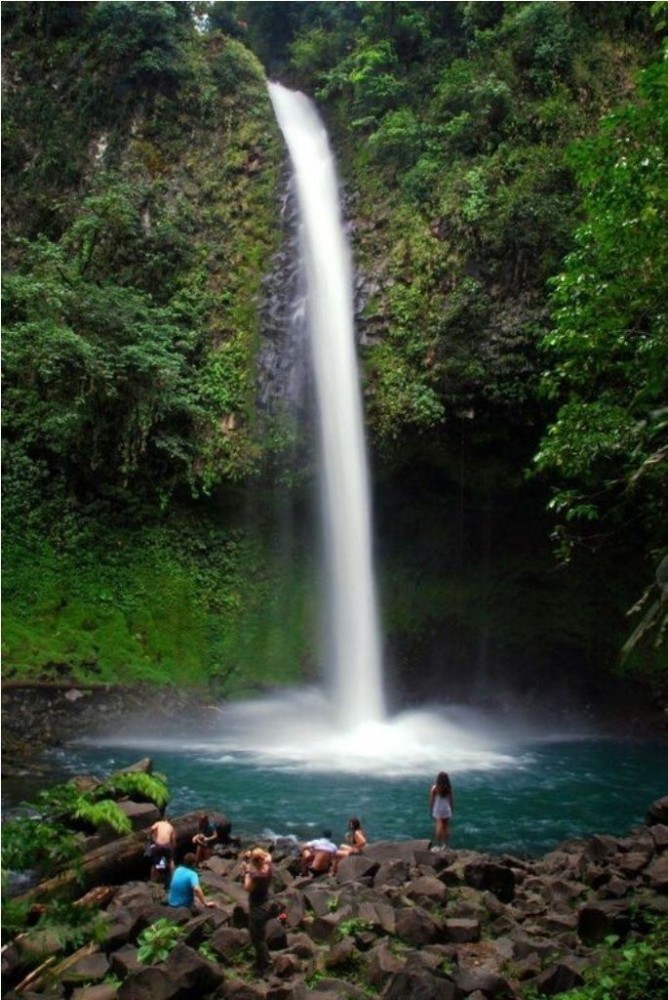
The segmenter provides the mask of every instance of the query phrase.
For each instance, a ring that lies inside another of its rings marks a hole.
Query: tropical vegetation
[[[417,662],[435,664],[425,683],[439,686],[453,661],[470,677],[484,659],[522,688],[570,670],[603,683],[620,661],[659,688],[665,663],[666,523],[666,118],[665,3],[400,3],[8,3],[3,5],[4,361],[4,677],[197,683],[223,696],[311,677],[317,669],[311,426],[266,403],[267,279],[285,262],[280,203],[285,181],[283,146],[267,99],[266,74],[306,91],[319,103],[335,148],[355,256],[357,324],[374,491],[378,563],[387,644],[400,687],[410,687]]]

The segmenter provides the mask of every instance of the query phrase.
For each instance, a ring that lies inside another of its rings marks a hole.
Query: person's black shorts
[[[152,856],[152,864],[156,865],[164,858],[167,863],[171,863],[173,856],[173,851],[171,847],[162,845],[155,844],[153,847]]]

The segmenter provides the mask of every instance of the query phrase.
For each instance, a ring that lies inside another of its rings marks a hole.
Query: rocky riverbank
[[[56,956],[53,932],[45,929],[20,936],[3,950],[3,978],[11,988],[5,998],[71,997],[75,1000],[300,1000],[364,1000],[375,995],[387,1000],[520,1000],[538,995],[555,996],[583,982],[588,970],[598,966],[601,944],[613,934],[619,945],[642,939],[658,920],[668,927],[668,796],[649,807],[645,823],[625,838],[598,836],[565,842],[542,858],[530,861],[506,855],[497,857],[470,851],[436,851],[427,840],[371,843],[363,854],[342,859],[337,874],[304,879],[292,843],[265,844],[273,852],[275,917],[267,927],[273,964],[262,980],[252,974],[246,893],[241,885],[241,852],[251,845],[220,845],[199,872],[203,889],[218,907],[198,914],[166,906],[165,889],[136,876],[143,842],[141,826],[151,821],[150,807],[136,810],[125,804],[139,831],[118,844],[118,856],[135,860],[126,869],[133,879],[119,884],[90,880],[91,865],[82,903],[100,915],[100,930],[75,953],[64,958]],[[164,919],[170,923],[173,950],[148,962],[138,956],[142,933]],[[45,954],[50,955],[40,973],[28,972]],[[38,891],[32,898],[48,909],[48,897]]]
[[[11,779],[34,775],[48,780],[48,765],[41,758],[45,750],[63,745],[83,736],[122,735],[125,730],[162,733],[168,731],[178,735],[180,727],[197,727],[203,732],[218,722],[218,708],[202,693],[179,688],[144,685],[126,686],[78,685],[66,682],[46,683],[4,683],[2,690],[2,777]]]

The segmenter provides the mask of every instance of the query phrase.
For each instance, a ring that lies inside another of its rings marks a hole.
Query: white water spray
[[[377,605],[373,569],[368,476],[354,332],[351,259],[340,214],[337,178],[326,132],[313,103],[304,95],[270,83],[270,97],[292,161],[300,211],[302,264],[306,278],[307,315],[317,393],[322,461],[322,485],[326,563],[328,572],[327,672],[333,691],[334,705],[340,726],[346,729],[385,718]]]

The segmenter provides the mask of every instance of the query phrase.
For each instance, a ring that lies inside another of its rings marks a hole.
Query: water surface
[[[463,764],[451,772],[457,802],[450,846],[499,853],[541,855],[569,837],[604,833],[623,835],[642,822],[650,802],[668,792],[668,757],[665,744],[596,738],[531,740],[509,745],[505,756],[498,747],[493,763],[477,766]],[[428,808],[428,793],[433,773],[392,773],[391,768],[356,773],[313,769],[292,761],[270,761],[245,750],[195,749],[165,749],[164,743],[151,748],[146,740],[135,746],[89,746],[57,752],[58,764],[69,773],[93,772],[103,774],[131,763],[149,751],[157,770],[166,774],[171,792],[170,812],[176,814],[205,806],[228,814],[235,833],[249,840],[269,836],[293,836],[301,840],[330,826],[337,840],[343,838],[349,815],[359,815],[371,840],[431,837],[433,827]]]

